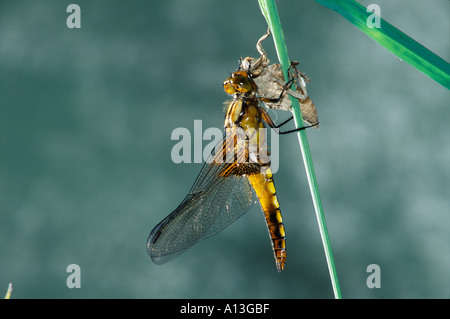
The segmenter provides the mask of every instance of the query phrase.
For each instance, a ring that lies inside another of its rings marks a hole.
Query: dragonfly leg
[[[292,116],[278,125],[274,123],[267,112],[262,108],[260,108],[261,114],[265,122],[280,135],[286,134],[303,130],[307,128],[313,127],[318,125],[320,123],[318,122],[314,124],[305,126],[282,132],[278,129],[293,119],[293,116]]]
[[[318,121],[317,123],[310,125],[305,126],[282,132],[278,130],[277,133],[281,135],[286,134],[287,134],[299,131],[304,130],[311,127],[317,126],[319,123]]]

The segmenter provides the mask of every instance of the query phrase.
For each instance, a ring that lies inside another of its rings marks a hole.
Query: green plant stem
[[[329,237],[322,205],[314,168],[306,133],[306,130],[302,130],[297,132],[307,177],[314,206],[324,249],[329,271],[334,295],[337,300],[342,298],[339,285]],[[274,41],[279,61],[285,78],[288,79],[288,69],[290,65],[290,60],[287,53],[287,48],[284,39],[284,35],[282,30],[280,21],[274,0],[258,0],[262,11],[270,28]],[[299,103],[296,98],[290,96],[291,100],[294,119],[297,127],[303,127],[304,125]]]
[[[448,89],[450,89],[450,64],[387,22],[380,17],[380,27],[370,28],[367,22],[376,13],[367,12],[367,8],[353,0],[314,0],[317,2],[330,9],[335,11],[361,30],[378,43],[397,56],[437,82]]]

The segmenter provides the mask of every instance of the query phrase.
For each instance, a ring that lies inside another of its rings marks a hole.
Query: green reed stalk
[[[339,285],[329,237],[322,205],[314,168],[307,137],[305,129],[298,132],[300,147],[302,154],[307,177],[314,206],[327,262],[334,294],[336,299],[342,299]],[[258,0],[262,12],[270,28],[274,41],[277,53],[284,76],[287,80],[288,76],[287,71],[290,65],[290,59],[289,59],[280,20],[278,14],[274,0]],[[292,109],[296,127],[303,127],[304,125],[299,103],[297,99],[291,96]]]

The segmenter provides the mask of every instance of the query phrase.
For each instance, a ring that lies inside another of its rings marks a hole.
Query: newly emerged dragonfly
[[[278,128],[290,120],[276,125],[265,110],[259,105],[261,101],[270,103],[279,101],[285,90],[276,98],[266,98],[257,95],[257,87],[251,73],[251,68],[243,69],[242,65],[224,81],[224,91],[234,97],[228,104],[224,123],[225,131],[224,137],[204,165],[188,195],[176,209],[156,226],[150,233],[147,244],[147,251],[153,261],[157,264],[165,263],[176,257],[198,242],[220,232],[249,210],[251,206],[259,200],[262,209],[264,213],[274,253],[277,270],[282,272],[286,259],[286,235],[275,188],[270,162],[270,157],[267,151],[266,134],[264,122],[271,128],[282,134],[304,129],[315,124],[285,132],[279,132]]]

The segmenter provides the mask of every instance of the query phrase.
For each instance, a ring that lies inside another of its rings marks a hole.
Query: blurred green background
[[[204,128],[223,126],[223,102],[227,100],[221,82],[237,67],[238,57],[256,56],[255,43],[267,28],[256,1],[169,0],[165,1],[75,1],[81,8],[81,29],[66,28],[67,8],[71,1],[49,0],[0,2],[0,295],[11,281],[14,285],[13,298],[334,298],[296,135],[280,137],[280,171],[274,176],[287,232],[287,263],[284,272],[277,273],[263,215],[258,206],[221,233],[197,245],[166,265],[155,266],[144,249],[150,230],[179,204],[195,181],[200,164],[174,164],[171,160],[171,132],[180,126],[193,130],[194,119],[202,119]],[[319,112],[320,130],[307,131],[324,206],[343,298],[449,298],[450,272],[450,129],[449,92],[371,40],[339,15],[312,1],[278,1],[278,7],[291,59],[300,61],[300,69],[313,79],[308,90]],[[449,0],[360,1],[380,5],[383,18],[448,61],[450,57],[449,30]],[[67,289],[67,265],[75,263],[81,267],[81,289]],[[381,289],[369,289],[366,285],[368,264],[378,264],[381,269]],[[272,61],[277,61],[271,40],[265,44]]]

